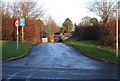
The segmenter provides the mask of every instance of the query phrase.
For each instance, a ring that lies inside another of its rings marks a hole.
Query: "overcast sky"
[[[86,0],[39,0],[37,1],[41,4],[45,6],[43,7],[47,10],[46,14],[47,16],[51,16],[56,22],[60,27],[61,25],[64,21],[66,18],[70,18],[74,25],[74,23],[78,23],[77,24],[82,20],[80,19],[86,16],[95,17],[99,19],[100,19],[98,16],[93,13],[88,11],[87,8],[86,8],[89,3],[91,3],[90,1]]]

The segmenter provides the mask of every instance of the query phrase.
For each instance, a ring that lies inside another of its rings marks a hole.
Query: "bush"
[[[97,43],[100,45],[106,46],[115,47],[115,36],[111,34],[112,30],[111,32],[110,29],[103,27],[101,27],[100,38],[99,42]]]
[[[78,40],[99,40],[98,43],[98,45],[106,46],[107,47],[111,47],[115,49],[116,43],[116,19],[112,18],[107,24],[104,24],[96,26],[82,26],[76,27],[76,29],[74,33],[73,34],[72,38]],[[119,31],[120,27],[120,26],[117,27],[119,27],[118,30],[118,44],[120,44],[120,29]],[[120,17],[118,23],[119,24],[120,24]],[[119,48],[120,50],[120,47]]]
[[[110,20],[106,26],[101,26],[100,29],[100,39],[98,43],[100,45],[101,45],[109,47],[115,48],[116,40],[116,21],[117,20],[114,19]],[[119,37],[120,39],[120,35],[119,33]],[[119,41],[120,41],[120,40],[119,39]]]
[[[76,27],[76,29],[72,36],[72,38],[79,41],[80,40],[98,40],[99,38],[100,31],[99,33],[99,27],[95,26],[78,26],[80,27]]]

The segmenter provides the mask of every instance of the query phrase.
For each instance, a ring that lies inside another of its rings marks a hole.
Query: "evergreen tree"
[[[64,34],[66,32],[69,37],[70,33],[71,31],[72,33],[72,28],[73,24],[71,20],[68,18],[66,19],[65,20],[63,24],[62,23],[62,27],[64,30]]]
[[[93,25],[98,25],[98,21],[97,18],[91,18],[90,21]]]

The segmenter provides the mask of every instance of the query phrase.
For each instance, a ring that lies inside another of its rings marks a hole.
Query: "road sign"
[[[15,26],[18,27],[19,25],[19,20],[16,20],[15,22]]]
[[[17,28],[17,51],[18,49],[18,41],[19,39],[18,38],[19,34],[18,36],[19,33],[18,28],[19,24],[19,20],[17,20],[15,21],[15,25]]]
[[[20,26],[25,26],[25,20],[26,19],[22,18],[20,20]]]
[[[24,30],[23,26],[25,26],[25,20],[26,19],[22,18],[20,20],[20,26],[22,26],[22,43],[23,45],[24,37]]]

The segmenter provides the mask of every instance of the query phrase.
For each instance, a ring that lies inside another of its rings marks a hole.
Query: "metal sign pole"
[[[17,20],[15,21],[15,25],[17,28],[17,33],[16,31],[17,36],[16,40],[17,38],[17,47],[16,47],[18,51],[18,40],[19,42],[18,38],[18,34],[19,34],[18,30],[19,24],[19,20]]]
[[[24,42],[24,27],[22,25],[22,45]]]
[[[25,20],[26,19],[22,18],[20,20],[20,26],[22,26],[22,45],[24,42],[24,32]]]
[[[18,26],[17,28],[17,51],[18,49]]]
[[[116,57],[118,57],[118,9],[116,9]]]

